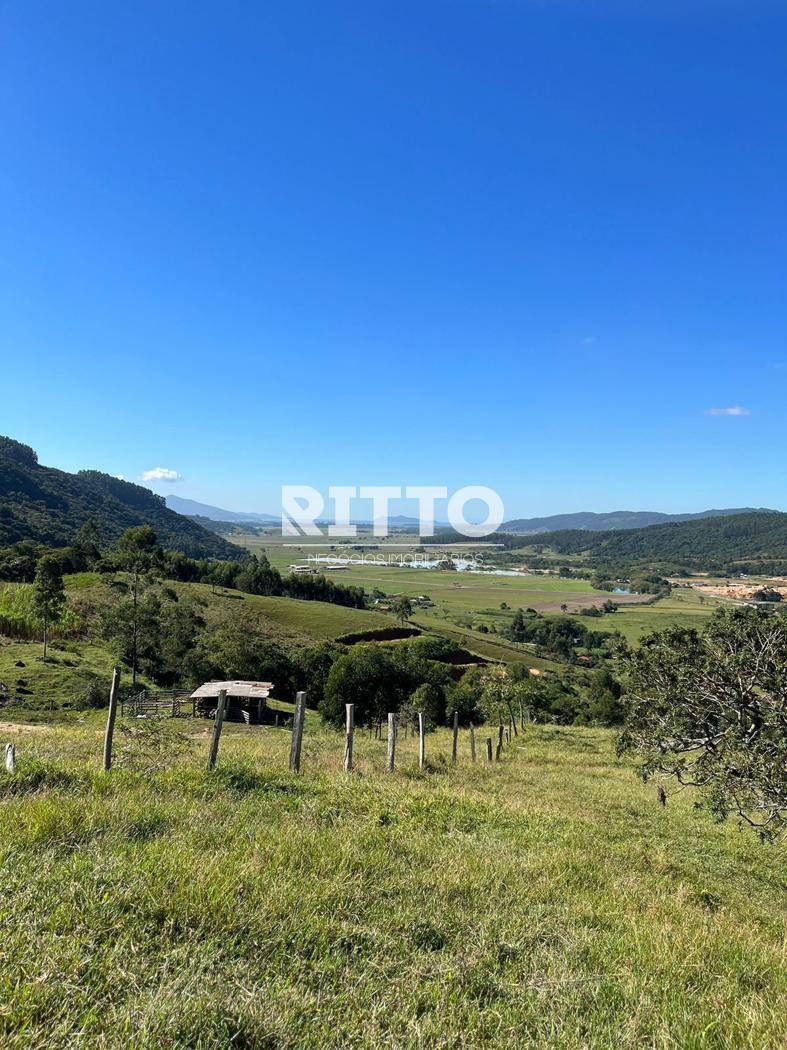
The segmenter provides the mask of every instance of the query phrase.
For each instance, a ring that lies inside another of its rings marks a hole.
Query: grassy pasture
[[[630,605],[622,604],[614,615],[582,620],[595,630],[618,630],[632,643],[637,641],[643,634],[670,626],[676,626],[701,628],[703,624],[723,602],[710,598],[703,599],[694,589],[675,589],[669,597],[660,599],[651,605]]]
[[[295,631],[311,640],[330,639],[356,632],[371,631],[390,626],[390,620],[381,614],[370,611],[348,608],[329,603],[302,600],[283,597],[271,597],[246,595],[242,598],[252,609],[285,629]]]
[[[108,684],[115,659],[107,644],[75,638],[51,643],[47,662],[42,661],[41,627],[30,618],[29,638],[4,637],[0,620],[0,681],[8,690],[0,690],[0,719],[33,716],[40,719],[50,717],[50,708],[70,707],[83,699],[89,685],[98,677]],[[209,622],[216,622],[240,609],[251,609],[273,638],[286,648],[295,649],[324,639],[391,626],[391,620],[379,614],[320,602],[308,602],[289,598],[251,596],[235,591],[220,591],[214,595],[210,586],[197,584],[175,584],[164,581],[182,596],[196,596],[203,605],[202,611]],[[0,614],[18,617],[28,616],[32,590],[31,585],[0,585]],[[88,573],[64,577],[69,596],[84,596],[90,589],[102,587],[99,576]],[[24,703],[4,704],[6,695],[19,697]],[[140,688],[150,686],[144,675],[140,675]],[[70,613],[66,625],[73,626],[76,618]]]
[[[610,598],[620,605],[618,613],[585,621],[595,629],[621,632],[632,643],[645,633],[673,624],[699,627],[717,606],[718,601],[708,596],[703,603],[696,591],[677,588],[670,598],[647,604],[647,596],[616,595],[593,588],[588,580],[574,580],[542,575],[512,577],[370,565],[362,565],[334,574],[326,573],[338,582],[362,585],[368,592],[376,587],[388,593],[401,593],[413,598],[426,593],[436,605],[434,609],[418,610],[416,620],[425,628],[446,633],[462,628],[475,650],[496,659],[517,659],[516,654],[507,654],[492,636],[482,636],[472,629],[481,624],[501,630],[507,626],[516,607],[531,607],[547,615],[560,613],[560,605],[566,604],[572,616],[582,607],[601,604]],[[258,552],[264,550],[274,565],[286,571],[287,565],[301,561],[311,552],[308,548],[284,548],[281,542],[271,545],[267,539],[236,537]],[[507,611],[499,609],[503,601],[510,607]],[[382,543],[380,553],[388,554],[387,547]],[[525,652],[521,659],[533,663]]]
[[[360,585],[370,592],[376,587],[388,593],[401,593],[412,597],[425,594],[450,613],[479,612],[489,609],[498,610],[501,602],[505,601],[513,608],[523,604],[539,609],[545,606],[559,606],[560,602],[581,595],[587,597],[590,592],[608,597],[604,592],[594,591],[586,581],[560,579],[554,576],[539,575],[516,577],[483,575],[470,573],[391,567],[387,565],[350,565],[346,571],[325,574],[339,583]],[[285,572],[289,564],[303,561],[313,551],[303,548],[268,547],[258,541],[248,543],[249,549],[266,553],[274,566]],[[370,557],[378,553],[387,557],[388,550],[383,546],[380,551],[369,552]]]
[[[108,690],[114,662],[112,655],[104,646],[84,641],[51,644],[46,663],[42,658],[42,647],[40,643],[9,640],[0,637],[0,680],[12,695],[17,696],[25,703],[9,705],[0,702],[0,719],[23,717],[44,720],[52,717],[50,709],[82,701],[90,684],[98,678],[105,682]],[[140,688],[149,685],[144,676],[140,676]],[[0,701],[4,698],[0,690]]]
[[[16,733],[20,762],[15,780],[0,773],[0,863],[4,893],[0,902],[0,1043],[9,1050],[195,1048],[557,1047],[777,1048],[787,1039],[787,972],[784,943],[787,903],[784,847],[766,847],[732,825],[716,826],[680,795],[663,810],[613,752],[613,736],[606,731],[530,726],[496,765],[470,765],[463,737],[459,766],[450,766],[448,732],[427,737],[428,773],[417,773],[413,740],[400,740],[397,774],[383,773],[385,741],[356,739],[357,774],[341,773],[342,737],[321,729],[309,714],[301,776],[287,773],[288,732],[228,726],[215,773],[204,771],[208,725],[178,722],[185,751],[175,762],[152,772],[118,765],[107,777],[98,770],[102,720],[92,715],[80,726]],[[129,738],[118,732],[120,758]]]

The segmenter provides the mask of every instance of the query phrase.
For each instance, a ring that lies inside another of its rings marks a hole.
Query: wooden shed
[[[218,703],[219,692],[224,689],[227,694],[227,705],[225,711],[225,720],[248,724],[261,724],[265,719],[266,701],[273,687],[271,682],[237,681],[209,682],[202,685],[191,694],[196,715],[208,718],[214,718]]]

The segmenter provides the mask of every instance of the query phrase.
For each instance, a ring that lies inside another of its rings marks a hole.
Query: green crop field
[[[653,795],[614,754],[614,736],[607,731],[529,725],[497,763],[471,765],[464,733],[456,769],[448,761],[450,738],[445,730],[427,736],[427,772],[417,772],[413,738],[399,741],[397,772],[384,774],[385,741],[356,738],[356,774],[342,773],[343,739],[308,716],[301,775],[287,773],[288,732],[270,728],[226,727],[215,772],[205,771],[209,726],[189,720],[162,723],[163,749],[154,724],[120,724],[116,734],[117,766],[107,775],[98,770],[103,719],[91,713],[82,725],[17,731],[18,770],[14,778],[0,771],[0,864],[2,872],[0,971],[0,1042],[6,1050],[119,1050],[124,1047],[217,1050],[228,1048],[530,1047],[592,1048],[782,1048],[787,1040],[787,969],[783,945],[787,910],[786,851],[696,812],[688,793],[659,808]]]
[[[674,589],[671,595],[660,599],[651,605],[621,605],[615,615],[583,620],[595,630],[618,630],[631,642],[635,642],[644,634],[650,631],[662,629],[668,626],[699,627],[712,615],[715,609],[728,603],[712,598],[703,598],[694,589]]]
[[[506,602],[513,608],[526,604],[538,609],[545,607],[556,610],[563,601],[590,600],[594,597],[610,597],[606,593],[595,590],[587,581],[567,580],[545,575],[497,576],[439,570],[406,568],[370,564],[349,566],[346,570],[325,574],[339,583],[361,585],[368,591],[378,588],[388,593],[400,593],[413,597],[423,593],[450,612],[478,612],[488,609],[498,610],[501,602]],[[250,550],[267,553],[272,565],[285,572],[288,565],[303,562],[311,552],[306,548],[285,548],[280,545],[268,547],[258,541],[247,544]],[[370,551],[365,556],[371,558],[379,554],[386,558],[391,554],[403,553],[382,546],[380,551]]]

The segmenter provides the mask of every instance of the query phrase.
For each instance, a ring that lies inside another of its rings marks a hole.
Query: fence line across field
[[[181,713],[196,714],[196,701],[185,691],[174,690],[153,694],[143,691],[124,701],[120,699],[120,668],[115,666],[112,677],[103,746],[102,766],[106,773],[112,768],[114,731],[119,707],[121,715],[136,717],[178,717]],[[303,739],[306,719],[307,695],[305,691],[298,691],[292,721],[292,736],[289,760],[290,772],[300,772]],[[227,689],[219,689],[206,765],[213,771],[218,761],[220,740],[228,706]],[[354,769],[355,704],[345,704],[345,733],[344,770],[350,774]],[[387,751],[385,770],[394,774],[396,763],[396,746],[400,728],[400,715],[390,711],[387,715],[386,747]],[[424,711],[415,713],[418,729],[418,767],[422,772],[427,768],[426,751],[426,721]],[[500,761],[505,739],[509,742],[517,732],[515,719],[511,711],[509,726],[499,723],[495,760]],[[453,711],[451,726],[451,766],[459,763],[459,711]],[[5,744],[5,767],[8,774],[16,775],[16,744]],[[383,741],[383,721],[378,720],[368,723],[369,737]],[[475,726],[470,722],[469,731],[470,762],[476,762]],[[493,762],[493,738],[486,737],[487,762]],[[401,719],[401,729],[406,739],[410,719]],[[522,713],[522,729],[526,724]]]

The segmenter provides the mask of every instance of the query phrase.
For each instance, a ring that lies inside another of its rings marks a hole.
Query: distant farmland
[[[578,615],[581,609],[602,604],[611,599],[619,606],[618,613],[582,620],[595,630],[620,631],[631,643],[649,631],[673,624],[700,626],[719,604],[715,599],[702,598],[691,588],[676,589],[669,598],[654,601],[652,596],[616,594],[594,588],[588,579],[565,579],[552,575],[497,576],[439,570],[413,569],[371,564],[350,566],[338,572],[324,571],[338,582],[363,586],[369,593],[376,588],[388,594],[402,594],[412,598],[426,594],[435,607],[415,610],[415,620],[425,628],[443,632],[453,637],[462,631],[465,645],[473,643],[474,650],[490,658],[507,660],[519,659],[536,666],[525,650],[508,650],[491,634],[480,635],[477,630],[504,632],[517,608],[531,608],[546,615],[560,615],[564,604],[569,615]],[[272,539],[247,536],[235,538],[246,543],[249,550],[267,555],[273,565],[285,572],[289,564],[303,562],[315,548],[285,546],[281,538]],[[367,551],[368,556],[395,554],[398,549],[381,541],[378,551]]]

